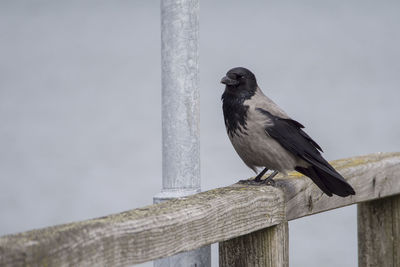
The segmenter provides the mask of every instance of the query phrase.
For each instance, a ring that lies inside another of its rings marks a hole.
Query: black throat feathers
[[[223,106],[223,111],[224,119],[226,127],[228,134],[232,137],[239,132],[243,134],[247,134],[243,130],[247,130],[246,125],[247,114],[249,106],[244,105],[244,101],[251,98],[255,94],[256,88],[253,90],[241,90],[237,87],[231,88],[227,86],[222,96]]]

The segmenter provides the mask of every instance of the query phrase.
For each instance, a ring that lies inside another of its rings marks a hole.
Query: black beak
[[[221,83],[225,84],[229,86],[236,85],[240,84],[239,83],[238,81],[230,78],[226,76],[222,78]]]

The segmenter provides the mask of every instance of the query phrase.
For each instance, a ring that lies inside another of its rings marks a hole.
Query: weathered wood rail
[[[357,195],[345,198],[326,196],[307,178],[296,173],[277,177],[277,186],[247,186],[237,184],[204,192],[191,196],[104,217],[56,226],[0,237],[0,266],[124,266],[143,262],[198,248],[213,243],[220,242],[220,266],[288,266],[288,226],[287,221],[360,202],[358,211],[359,241],[359,266],[400,266],[400,196],[394,196],[400,194],[400,153],[380,153],[370,155],[334,161],[332,163],[354,188]]]

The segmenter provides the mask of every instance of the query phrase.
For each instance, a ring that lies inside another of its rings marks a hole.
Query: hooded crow
[[[227,132],[233,147],[247,166],[257,173],[257,167],[265,167],[252,182],[258,184],[274,184],[273,177],[279,172],[286,174],[289,171],[295,170],[307,176],[328,196],[335,194],[342,197],[355,194],[354,190],[345,180],[321,155],[322,149],[308,134],[303,131],[304,125],[290,118],[287,114],[262,92],[257,83],[255,75],[249,70],[241,67],[230,69],[220,82],[226,85],[222,98],[224,119]],[[275,171],[266,179],[261,179],[269,169]]]

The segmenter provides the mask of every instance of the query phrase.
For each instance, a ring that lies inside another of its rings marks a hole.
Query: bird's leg
[[[264,174],[268,171],[268,168],[264,168],[256,177],[254,180],[254,182],[261,182],[261,179]]]
[[[268,168],[264,168],[256,177],[255,179],[251,180],[240,180],[239,183],[244,184],[255,185],[259,185],[263,183],[263,180],[261,180],[262,176],[268,171]]]
[[[274,186],[275,185],[275,181],[273,179],[278,173],[279,172],[275,170],[271,175],[264,180],[262,182],[268,185]]]

